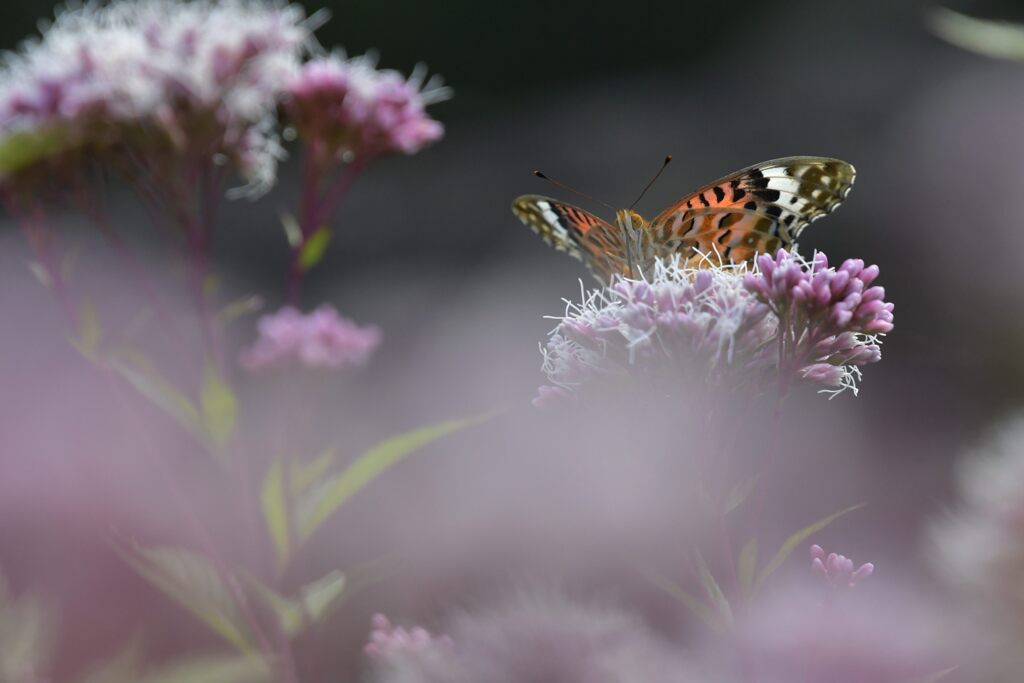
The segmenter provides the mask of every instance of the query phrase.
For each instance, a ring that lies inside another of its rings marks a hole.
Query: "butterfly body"
[[[551,246],[585,262],[598,278],[605,281],[616,275],[638,277],[649,271],[655,260],[679,254],[683,260],[699,266],[711,259],[737,263],[750,260],[758,253],[773,253],[781,247],[792,248],[803,229],[811,222],[827,214],[842,202],[854,182],[855,169],[844,161],[821,157],[789,157],[765,162],[737,171],[679,200],[649,221],[631,209],[618,210],[613,225],[575,206],[539,195],[524,195],[513,201],[513,212]]]

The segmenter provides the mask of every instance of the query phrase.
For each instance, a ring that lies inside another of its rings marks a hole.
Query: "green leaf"
[[[299,266],[304,271],[308,271],[321,261],[331,240],[332,234],[332,230],[326,226],[321,226],[306,239],[302,246],[298,259]]]
[[[73,339],[72,343],[79,352],[86,358],[90,360],[96,360],[102,336],[102,329],[97,307],[91,298],[83,298],[79,307],[78,315],[79,317],[77,338]]]
[[[303,586],[302,591],[302,599],[307,613],[314,622],[320,622],[327,616],[343,594],[345,586],[345,577],[340,571],[334,571],[318,580]]]
[[[715,610],[698,598],[680,587],[666,577],[648,567],[644,567],[637,565],[637,569],[645,579],[666,592],[682,604],[711,629],[716,632],[721,633],[725,631],[725,627]]]
[[[313,624],[321,622],[339,602],[345,587],[345,577],[341,572],[335,571],[301,588],[301,598],[295,599],[284,597],[266,585],[254,579],[249,579],[256,593],[277,617],[282,632],[289,638],[293,638],[299,634],[307,624]]]
[[[6,582],[0,576],[0,681],[30,681],[44,678],[54,653],[56,627],[52,613],[40,598],[32,596],[11,596],[7,590]]]
[[[937,36],[958,47],[985,56],[1002,59],[1024,60],[1024,26],[1003,21],[996,21],[977,19],[948,9],[940,8],[932,11],[928,18],[928,23],[931,29]]]
[[[695,564],[701,584],[706,594],[719,616],[722,624],[727,627],[731,627],[733,623],[733,616],[730,604],[713,575],[700,552],[695,551]]]
[[[54,129],[10,134],[0,139],[0,174],[9,174],[58,153],[67,147],[67,138]]]
[[[489,419],[498,413],[492,412],[478,417],[453,420],[439,424],[420,428],[404,434],[387,439],[360,456],[340,474],[330,479],[304,499],[300,509],[299,533],[302,540],[308,539],[326,519],[330,517],[336,510],[371,481],[390,467],[417,450],[442,437]]]
[[[291,213],[283,213],[280,217],[281,222],[289,246],[293,249],[299,248],[303,241],[301,228],[296,218]]]
[[[254,588],[255,595],[276,615],[279,628],[289,639],[293,638],[301,632],[306,620],[301,603],[281,595],[268,586],[250,577],[249,581]]]
[[[200,400],[205,428],[212,442],[221,448],[229,441],[234,431],[237,420],[238,407],[236,396],[223,380],[214,364],[208,362],[203,372],[203,383]]]
[[[740,551],[737,562],[737,576],[740,587],[744,595],[749,594],[753,586],[757,563],[758,555],[758,543],[756,538],[752,538],[744,544]]]
[[[111,361],[111,368],[125,378],[137,391],[170,416],[179,424],[202,443],[208,445],[207,434],[198,408],[185,394],[163,378],[153,365],[140,353],[122,352],[119,357]]]
[[[915,679],[909,683],[934,683],[945,678],[955,671],[959,669],[959,666],[953,666],[933,673],[920,678]]]
[[[269,683],[273,678],[272,673],[264,660],[254,655],[246,656],[228,655],[212,656],[192,658],[167,665],[143,677],[139,683]]]
[[[758,476],[756,475],[748,479],[735,485],[728,495],[723,506],[722,511],[723,515],[728,514],[743,504],[754,490],[758,481]]]
[[[219,636],[244,652],[252,651],[244,621],[223,579],[209,559],[185,549],[168,547],[142,548],[121,551],[122,556],[140,575],[185,609]]]
[[[223,307],[220,314],[222,320],[229,323],[234,321],[242,317],[262,310],[264,303],[263,299],[256,295],[252,295],[243,297],[232,302]]]
[[[38,261],[33,260],[28,263],[28,267],[30,271],[37,280],[43,287],[48,288],[52,287],[53,279],[49,271],[45,265]]]
[[[139,672],[142,661],[142,649],[137,639],[131,642],[115,656],[102,662],[90,670],[83,678],[79,679],[79,683],[135,683],[140,679]]]
[[[288,497],[286,489],[285,470],[283,462],[279,459],[273,462],[265,475],[261,491],[261,505],[266,525],[273,544],[279,570],[283,570],[287,565],[290,558],[291,544],[290,539],[290,518],[288,510]]]
[[[296,460],[291,463],[291,474],[290,479],[292,496],[297,497],[306,491],[323,477],[334,463],[336,456],[336,447],[330,447],[315,459],[307,463]]]
[[[813,534],[823,529],[837,519],[851,512],[864,507],[867,503],[860,503],[825,517],[804,528],[788,537],[776,553],[761,571],[756,580],[755,587],[760,585],[775,571],[779,568],[793,551],[797,547]]]

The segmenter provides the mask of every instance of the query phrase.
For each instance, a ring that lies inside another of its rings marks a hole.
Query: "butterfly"
[[[615,226],[581,208],[539,195],[522,195],[511,204],[514,214],[551,246],[583,261],[600,280],[607,282],[614,276],[638,277],[649,271],[656,259],[680,255],[682,262],[697,266],[717,261],[739,263],[753,259],[758,253],[774,253],[780,248],[791,249],[808,224],[831,212],[844,200],[855,180],[855,169],[851,164],[834,158],[795,156],[766,161],[734,172],[682,198],[649,221],[630,208],[616,211]]]

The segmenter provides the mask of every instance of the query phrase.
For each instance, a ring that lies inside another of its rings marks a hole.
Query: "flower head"
[[[115,149],[150,167],[161,155],[191,161],[219,159],[230,163],[252,182],[272,181],[280,149],[271,126],[278,101],[291,76],[299,69],[301,55],[311,35],[300,7],[264,0],[194,0],[185,3],[168,0],[120,0],[105,5],[89,4],[62,12],[38,41],[26,44],[18,54],[7,54],[0,71],[0,146],[13,140],[36,151],[5,170],[9,174],[57,152],[83,148],[93,155]]]
[[[435,648],[444,651],[449,651],[453,646],[452,638],[444,635],[437,637],[432,635],[423,627],[414,627],[408,630],[400,626],[395,626],[383,614],[375,614],[372,619],[372,630],[368,642],[364,648],[365,654],[378,661],[410,654],[419,654]]]
[[[414,153],[443,136],[443,126],[426,113],[426,106],[449,97],[449,91],[433,79],[424,85],[425,68],[419,66],[408,79],[395,71],[376,68],[374,59],[367,56],[346,58],[340,54],[310,60],[289,84],[286,112],[299,137],[308,144],[323,146],[322,152],[331,157],[370,157],[389,152]]]
[[[815,544],[810,547],[810,555],[812,559],[811,566],[812,570],[819,575],[831,586],[845,585],[850,588],[855,587],[858,582],[870,576],[874,571],[874,564],[866,563],[855,569],[853,561],[846,557],[835,553],[826,554],[820,546]]]
[[[735,649],[725,653],[724,664],[729,665],[739,659],[757,673],[757,681],[765,683],[904,683],[924,679],[950,667],[949,655],[945,648],[944,615],[929,603],[906,591],[870,592],[846,595],[842,600],[822,602],[817,592],[801,585],[758,598],[751,606],[749,612],[737,620]]]
[[[618,612],[574,604],[559,596],[543,595],[525,595],[506,600],[478,613],[461,615],[451,621],[452,645],[414,650],[403,648],[407,655],[375,660],[377,679],[385,683],[477,683],[522,683],[526,681],[557,681],[561,683],[680,683],[690,680],[678,659],[635,618]]]
[[[785,386],[796,380],[824,386],[835,392],[854,387],[859,365],[880,360],[880,348],[871,333],[891,330],[892,305],[882,302],[882,288],[866,288],[878,270],[847,261],[838,272],[828,268],[823,255],[817,255],[811,264],[780,250],[777,261],[765,256],[752,268],[746,264],[705,263],[708,267],[690,267],[677,258],[656,262],[649,279],[619,278],[607,287],[583,293],[581,303],[570,303],[544,348],[544,370],[559,396],[549,386],[538,399],[542,405],[587,385],[640,380],[670,394],[681,385],[739,386],[773,380]]]
[[[380,341],[381,333],[377,327],[361,327],[340,316],[331,305],[322,305],[309,314],[304,314],[292,307],[285,307],[274,314],[261,317],[258,324],[260,338],[242,353],[241,362],[249,370],[258,370],[289,365],[296,363],[307,368],[326,368],[333,369],[365,363]]]
[[[1024,637],[1024,551],[1024,417],[1020,415],[1001,424],[979,448],[960,463],[957,480],[960,503],[954,513],[935,525],[931,531],[933,561],[931,565],[962,602],[965,614],[982,624],[971,629],[983,634],[980,640],[994,651],[987,659],[990,667],[1003,673],[992,680],[1012,680],[1024,666],[1024,657],[1018,645]]]

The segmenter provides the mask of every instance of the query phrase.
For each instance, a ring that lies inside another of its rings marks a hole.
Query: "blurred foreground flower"
[[[255,187],[264,188],[273,182],[280,149],[273,127],[278,100],[300,65],[301,55],[311,36],[300,6],[255,0],[240,0],[176,2],[172,0],[123,0],[106,5],[92,3],[62,12],[38,41],[26,44],[19,53],[6,55],[0,79],[0,170],[8,178],[30,174],[36,164],[63,159],[69,163],[112,163],[145,192],[181,201],[167,191],[190,189],[208,164],[234,167]]]
[[[537,681],[556,681],[560,683],[683,683],[691,680],[679,659],[666,645],[657,640],[641,622],[622,613],[574,604],[557,595],[522,595],[499,603],[488,610],[456,617],[449,625],[452,641],[432,648],[404,648],[404,656],[374,658],[374,679],[383,683],[521,683]]]
[[[813,571],[823,577],[830,586],[845,585],[852,589],[858,582],[872,575],[874,571],[874,565],[866,562],[856,569],[852,560],[836,553],[826,554],[822,547],[816,544],[811,546],[810,555],[812,559],[811,566]]]
[[[373,58],[366,56],[347,58],[340,55],[333,55],[309,61],[290,83],[285,111],[300,140],[307,144],[316,146],[319,153],[335,160],[374,157],[387,152],[415,153],[427,144],[439,140],[443,134],[443,126],[426,113],[426,106],[450,97],[450,91],[434,79],[424,85],[425,67],[419,66],[408,79],[395,71],[377,69]]]
[[[849,595],[847,599],[821,603],[818,593],[803,586],[780,591],[757,602],[737,625],[736,648],[723,651],[720,666],[726,670],[735,670],[738,661],[746,671],[756,672],[756,677],[714,678],[709,680],[756,680],[760,683],[909,683],[913,681],[935,681],[951,665],[942,644],[946,635],[942,630],[946,615],[936,612],[930,604],[904,593],[879,594],[869,591]]]
[[[376,614],[372,619],[372,629],[369,640],[364,649],[365,653],[373,659],[380,661],[411,654],[416,655],[435,649],[439,655],[443,656],[450,652],[453,645],[451,638],[447,636],[434,637],[423,627],[414,627],[408,630],[403,627],[393,625],[383,614]]]
[[[364,364],[380,342],[381,334],[379,329],[373,326],[361,327],[343,317],[331,306],[324,304],[307,315],[292,307],[286,307],[273,314],[262,316],[258,322],[259,336],[256,342],[242,353],[241,362],[247,369],[255,371],[298,364],[305,367],[333,369]]]
[[[869,286],[878,273],[877,267],[865,268],[862,261],[848,260],[838,269],[829,268],[824,254],[816,254],[811,262],[781,249],[775,257],[763,255],[752,268],[745,264],[716,264],[701,269],[681,264],[679,257],[657,262],[649,281],[619,278],[608,287],[584,293],[581,304],[570,303],[544,349],[544,370],[553,386],[564,392],[602,383],[641,380],[671,396],[682,385],[733,388],[777,382],[783,395],[795,380],[821,385],[833,395],[847,389],[855,391],[860,366],[881,360],[877,336],[892,329],[892,305],[883,301],[884,289]],[[541,405],[556,397],[553,389],[545,388],[539,398]]]
[[[1024,635],[1024,476],[1024,416],[1019,416],[1004,424],[974,453],[961,463],[958,478],[961,505],[953,515],[933,527],[931,535],[934,560],[931,564],[962,601],[968,616],[985,624],[984,646],[993,650],[986,662],[991,674],[1002,680],[1016,679],[1024,666],[1024,657],[1019,648]]]

